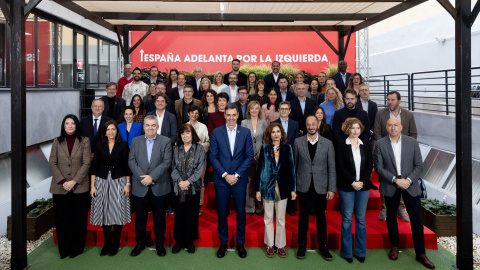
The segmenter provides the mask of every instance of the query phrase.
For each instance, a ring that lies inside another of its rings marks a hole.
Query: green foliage
[[[327,75],[328,78],[332,76],[337,73],[338,73],[338,66],[337,64],[333,64],[329,63],[329,67],[324,71],[328,74]]]
[[[36,217],[40,215],[52,207],[53,207],[53,199],[51,198],[47,199],[41,198],[43,199],[38,199],[34,201],[35,208],[32,209],[28,212],[27,217]]]
[[[426,209],[435,214],[438,215],[456,216],[456,205],[452,204],[448,204],[444,202],[440,202],[439,200],[435,199],[425,199],[421,201],[422,206]]]

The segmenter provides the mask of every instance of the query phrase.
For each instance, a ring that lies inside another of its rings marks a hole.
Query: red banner
[[[155,65],[162,71],[167,71],[172,68],[176,68],[181,71],[193,71],[194,66],[201,66],[205,74],[213,73],[217,71],[227,72],[231,71],[231,61],[236,58],[240,59],[242,65],[247,64],[255,66],[260,65],[266,65],[270,66],[272,61],[278,61],[283,64],[291,64],[297,68],[315,74],[326,69],[330,63],[337,64],[338,57],[315,32],[165,32],[161,32],[152,32],[131,54],[132,66],[144,68]],[[348,71],[353,73],[356,69],[355,35],[352,35],[345,59],[349,66]],[[329,41],[337,47],[338,41],[337,32],[325,32],[324,34]],[[131,36],[131,44],[135,44],[146,33],[142,31],[132,31]]]

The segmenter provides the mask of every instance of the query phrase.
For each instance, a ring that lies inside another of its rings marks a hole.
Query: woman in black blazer
[[[102,225],[105,241],[100,256],[108,255],[113,256],[117,254],[120,244],[120,237],[123,225],[127,223],[131,222],[130,203],[129,195],[131,188],[130,177],[131,173],[128,165],[129,147],[127,142],[123,141],[119,134],[117,123],[113,119],[105,123],[101,136],[103,141],[96,143],[95,153],[91,169],[91,189],[90,193],[92,198],[91,206],[90,223],[93,225]]]
[[[371,174],[373,166],[372,155],[368,141],[364,142],[358,137],[365,128],[358,118],[347,118],[342,125],[342,131],[349,136],[346,140],[338,143],[336,150],[337,184],[338,191],[341,201],[342,224],[341,229],[341,255],[347,262],[352,263],[352,234],[351,230],[352,222],[352,215],[355,211],[355,256],[360,262],[364,262],[366,254],[366,232],[365,217],[370,190],[378,188],[371,183]]]
[[[333,134],[331,129],[329,125],[327,124],[325,115],[325,111],[323,107],[317,106],[313,109],[313,115],[317,118],[319,122],[319,126],[318,131],[322,137],[323,137],[331,141],[333,141]]]

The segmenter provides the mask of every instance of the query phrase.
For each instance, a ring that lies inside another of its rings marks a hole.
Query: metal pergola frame
[[[314,14],[298,14],[294,15],[276,14],[159,14],[100,12],[91,12],[74,2],[84,2],[92,0],[53,0],[53,1],[106,28],[117,33],[125,63],[128,63],[130,53],[153,31],[315,31],[338,56],[342,61],[352,33],[388,18],[426,1],[427,0],[389,0],[373,1],[351,0],[260,0],[266,3],[320,3],[337,2],[346,3],[402,2],[397,5],[380,13],[350,14],[328,14],[323,18]],[[456,269],[473,269],[472,210],[472,149],[471,106],[462,106],[462,104],[471,104],[471,28],[480,10],[480,0],[471,8],[471,0],[455,0],[455,7],[447,0],[437,0],[455,20],[455,34],[456,102],[455,106],[456,126],[456,165],[462,170],[457,170],[456,194],[457,206],[457,246]],[[29,14],[42,0],[30,0],[26,6],[24,0],[0,0],[0,8],[11,28],[11,69],[10,73],[11,91],[11,149],[12,169],[12,238],[11,269],[27,269],[26,232],[26,99],[25,20]],[[270,26],[235,26],[181,25],[177,26],[143,25],[114,25],[104,19],[126,18],[137,20],[180,21],[189,20],[189,16],[191,20],[232,22],[241,21],[280,22],[290,21],[339,19],[344,21],[362,19],[360,23],[353,25]],[[320,31],[337,31],[339,39],[337,49],[326,40]],[[130,48],[128,39],[130,31],[148,31],[140,41]],[[223,0],[165,0],[164,2],[226,2]],[[233,3],[244,2],[249,3],[260,2],[252,0],[228,0]],[[347,44],[343,43],[347,35]],[[161,2],[153,0],[146,1]]]

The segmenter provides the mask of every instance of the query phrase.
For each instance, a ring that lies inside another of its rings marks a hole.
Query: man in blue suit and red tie
[[[229,208],[229,202],[232,194],[237,218],[236,247],[238,254],[241,258],[245,258],[247,253],[244,247],[246,218],[245,208],[246,198],[246,187],[248,183],[248,169],[252,164],[254,157],[253,147],[250,130],[237,124],[237,120],[239,113],[237,106],[234,104],[228,104],[225,110],[226,125],[220,126],[213,131],[210,141],[210,159],[214,170],[213,181],[216,193],[218,213],[218,232],[221,244],[217,252],[217,258],[224,258],[228,245],[228,224],[227,219]]]

